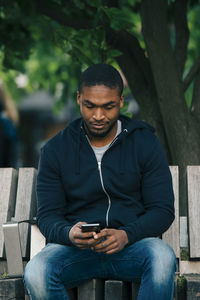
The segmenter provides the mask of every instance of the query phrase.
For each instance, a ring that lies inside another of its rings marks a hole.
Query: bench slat
[[[6,254],[7,258],[7,262],[8,274],[12,276],[20,276],[23,272],[23,265],[21,247],[19,232],[19,224],[15,222],[11,222],[9,223],[3,224],[3,228],[5,243]]]
[[[104,284],[103,280],[99,279],[93,279],[89,281],[83,283],[78,286],[78,295],[77,299],[80,300],[86,299],[95,300],[100,300],[104,299]]]
[[[132,296],[131,300],[137,300],[139,290],[140,286],[140,283],[136,283],[132,282]]]
[[[15,214],[14,220],[18,221],[23,220],[30,219],[36,216],[36,207],[35,186],[36,176],[37,172],[36,169],[32,168],[19,168],[18,183],[16,203]],[[22,251],[22,256],[25,257],[29,257],[29,254],[30,250],[28,241],[30,233],[30,228],[29,224],[25,224],[24,223],[20,224],[20,232]]]
[[[200,261],[181,261],[179,262],[180,266],[180,274],[200,274]]]
[[[105,283],[105,300],[125,300],[130,299],[129,287],[127,282],[120,281],[116,280],[106,280]]]
[[[175,199],[175,204],[174,202],[175,210],[175,219],[173,223],[167,231],[163,234],[163,238],[174,250],[177,258],[180,258],[180,238],[179,219],[179,179],[178,166],[170,166],[170,170],[172,175],[173,187]]]
[[[199,258],[200,256],[200,166],[188,166],[187,169],[187,175],[188,197],[188,211],[189,233],[189,241],[190,257],[193,258]]]
[[[4,257],[4,240],[2,228],[2,224],[8,222],[6,221],[10,221],[14,214],[15,204],[16,189],[17,179],[17,172],[15,169],[9,168],[0,168],[0,258]]]
[[[37,226],[38,225],[31,225],[31,241],[30,258],[32,258],[34,256],[44,248],[46,244],[46,240],[44,236],[42,234]]]

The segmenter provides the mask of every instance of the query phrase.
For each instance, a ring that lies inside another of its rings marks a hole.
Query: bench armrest
[[[19,229],[19,224],[24,223],[28,223],[35,226],[36,222],[36,218],[34,218],[29,220],[25,220],[15,221],[13,217],[11,222],[4,223],[3,226],[2,224],[3,229],[5,248],[6,256],[7,260],[8,272],[9,276],[15,277],[22,276],[23,272],[23,264],[21,246],[20,236]]]
[[[18,222],[9,222],[2,225],[3,226],[3,230],[5,247],[7,261],[8,271],[9,276],[21,276],[23,273],[23,265],[21,247],[19,231],[19,226]]]

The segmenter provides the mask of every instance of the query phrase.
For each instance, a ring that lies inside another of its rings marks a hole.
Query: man
[[[158,238],[170,226],[174,219],[173,194],[171,177],[165,156],[158,140],[154,134],[152,127],[143,122],[133,121],[126,117],[119,115],[124,100],[123,93],[123,84],[120,74],[111,66],[104,64],[98,64],[90,67],[83,73],[80,79],[77,98],[82,118],[74,121],[65,129],[52,139],[42,148],[37,183],[38,211],[38,225],[48,242],[47,246],[28,263],[25,271],[24,278],[27,289],[33,300],[69,299],[65,287],[72,288],[84,281],[93,278],[103,278],[118,279],[130,281],[141,281],[138,299],[149,299],[158,300],[172,299],[173,295],[175,264],[176,260],[173,251],[165,242]],[[81,225],[87,223],[100,223],[101,227],[100,233],[92,232],[82,232]]]

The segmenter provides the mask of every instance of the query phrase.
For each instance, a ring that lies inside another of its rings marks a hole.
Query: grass
[[[9,277],[8,273],[4,270],[3,274],[0,274],[0,279],[4,279],[8,277]]]

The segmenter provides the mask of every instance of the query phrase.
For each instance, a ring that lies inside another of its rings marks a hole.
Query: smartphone
[[[82,232],[94,232],[99,233],[100,231],[100,225],[99,223],[96,223],[92,224],[85,224],[81,225],[81,228]]]

